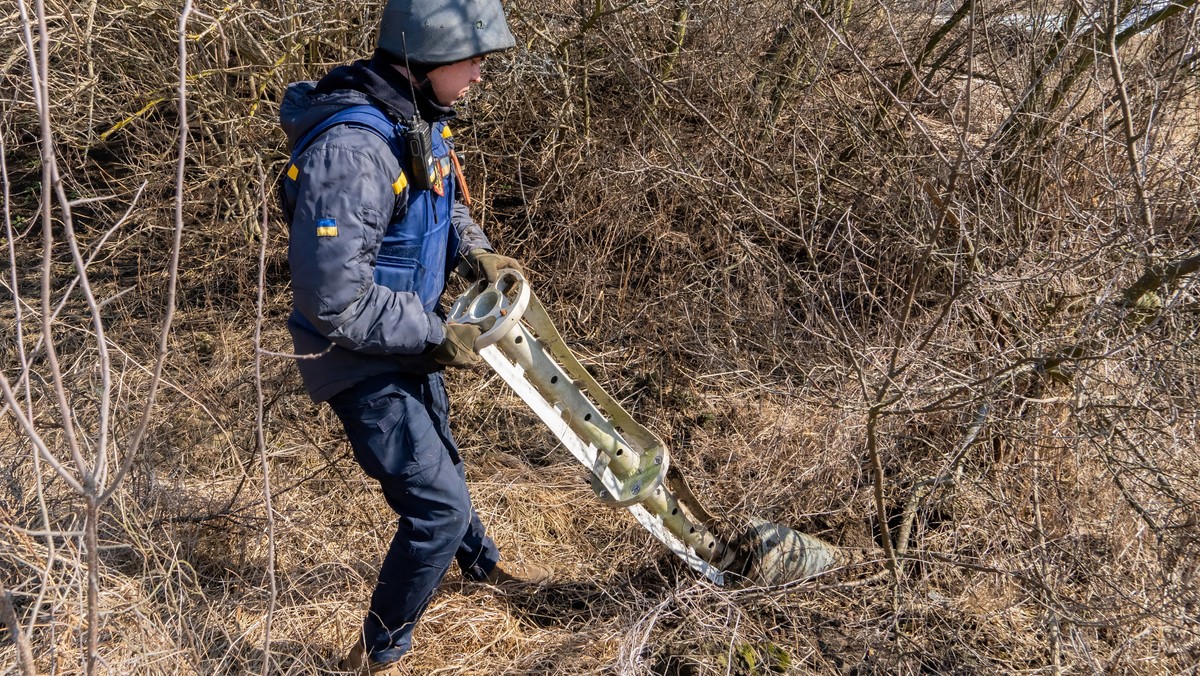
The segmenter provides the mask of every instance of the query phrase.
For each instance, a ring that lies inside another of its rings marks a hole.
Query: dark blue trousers
[[[390,507],[399,517],[397,531],[382,564],[363,629],[366,647],[372,659],[383,664],[397,660],[410,649],[413,628],[454,559],[468,579],[483,579],[499,561],[499,553],[472,506],[465,481],[464,468],[449,427],[449,403],[441,373],[427,375],[393,374],[371,378],[333,397],[329,403],[342,422],[358,463],[368,475],[377,480]]]

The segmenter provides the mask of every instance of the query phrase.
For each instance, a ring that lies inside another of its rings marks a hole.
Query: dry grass
[[[1089,45],[1072,40],[1036,92],[1028,80],[1053,37],[1000,30],[995,7],[979,7],[973,32],[964,21],[920,57],[938,23],[904,5],[691,3],[683,45],[672,57],[678,3],[634,3],[587,23],[593,7],[522,1],[509,7],[522,48],[488,62],[487,83],[463,105],[456,130],[480,219],[501,251],[521,258],[563,333],[615,396],[666,441],[697,492],[735,524],[754,515],[795,526],[856,553],[846,570],[785,589],[717,589],[699,580],[628,519],[595,502],[577,467],[494,375],[450,373],[456,427],[476,505],[504,553],[555,565],[563,583],[542,593],[503,593],[450,576],[418,629],[410,662],[420,674],[1074,673],[1196,673],[1198,643],[1200,352],[1196,280],[1184,276],[1141,309],[1117,301],[1148,264],[1196,255],[1199,186],[1195,6],[1120,50],[1144,167],[1153,225],[1142,222],[1108,62],[1088,68],[1053,109],[1048,97]],[[288,12],[256,1],[200,6],[188,25],[190,118],[179,300],[162,389],[142,453],[100,519],[99,671],[148,674],[321,673],[350,641],[393,528],[390,512],[352,460],[331,412],[308,401],[288,359],[263,359],[264,425],[274,512],[267,514],[258,457],[254,336],[258,244],[266,237],[264,348],[287,351],[286,232],[276,218],[261,231],[261,201],[285,156],[275,117],[284,86],[369,51],[377,9],[321,1]],[[174,4],[49,1],[52,120],[68,198],[112,197],[74,206],[74,222],[103,311],[112,362],[115,449],[127,442],[146,394],[165,291],[177,129]],[[82,501],[34,453],[10,414],[0,431],[0,584],[12,594],[41,672],[82,672],[87,616]],[[0,26],[2,133],[18,287],[4,273],[4,375],[17,383],[20,340],[30,364],[35,429],[57,450],[66,447],[38,341],[40,255],[38,128],[18,16]],[[83,299],[72,294],[53,331],[75,420],[96,438],[97,348]],[[911,531],[898,576],[883,575],[880,520],[895,538],[911,503]],[[54,303],[75,273],[55,222]],[[1010,128],[1004,126],[1027,93],[1041,103]],[[17,673],[14,647],[0,644],[0,673]],[[896,86],[919,59],[919,83]],[[20,298],[25,325],[18,336],[13,303]]]

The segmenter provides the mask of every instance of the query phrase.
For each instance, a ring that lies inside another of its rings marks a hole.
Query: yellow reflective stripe
[[[318,237],[328,237],[337,236],[338,230],[336,226],[328,226],[324,227],[318,227],[316,233]]]
[[[405,173],[403,171],[398,178],[393,184],[392,187],[395,194],[399,195],[408,185],[408,180]]]
[[[441,134],[443,138],[449,138],[453,135],[450,128],[447,124],[446,126],[444,126]]]
[[[287,171],[288,178],[294,181],[297,179],[299,171],[297,166],[295,164],[291,164]]]

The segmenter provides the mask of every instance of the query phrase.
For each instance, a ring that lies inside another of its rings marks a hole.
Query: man
[[[447,122],[456,116],[451,106],[481,79],[480,64],[486,55],[515,46],[499,0],[389,0],[385,7],[376,52],[370,60],[336,68],[319,81],[291,84],[281,108],[281,120],[293,150],[281,188],[282,207],[290,222],[289,254],[294,298],[289,324],[304,385],[314,401],[328,401],[342,422],[359,466],[380,483],[387,504],[399,515],[398,530],[383,561],[360,639],[339,666],[354,673],[400,673],[399,659],[410,648],[413,628],[454,559],[467,579],[490,582],[546,582],[550,572],[538,566],[504,563],[470,503],[459,453],[448,424],[449,405],[440,369],[475,365],[478,327],[445,323],[439,300],[451,270],[495,281],[501,269],[520,267],[514,260],[496,254],[462,201],[468,199]]]

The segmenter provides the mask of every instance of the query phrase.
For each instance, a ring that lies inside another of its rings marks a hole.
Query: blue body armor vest
[[[395,291],[417,292],[427,312],[435,311],[449,274],[456,263],[459,238],[452,222],[456,188],[451,153],[453,140],[445,121],[432,124],[432,142],[434,166],[433,190],[412,190],[409,186],[403,137],[407,127],[394,122],[374,106],[360,105],[342,109],[316,125],[297,141],[291,153],[288,167],[295,167],[297,159],[321,134],[338,125],[352,126],[372,132],[385,141],[397,159],[402,171],[392,186],[396,196],[396,203],[374,262],[375,283]],[[283,203],[290,222],[292,216],[285,192]]]

